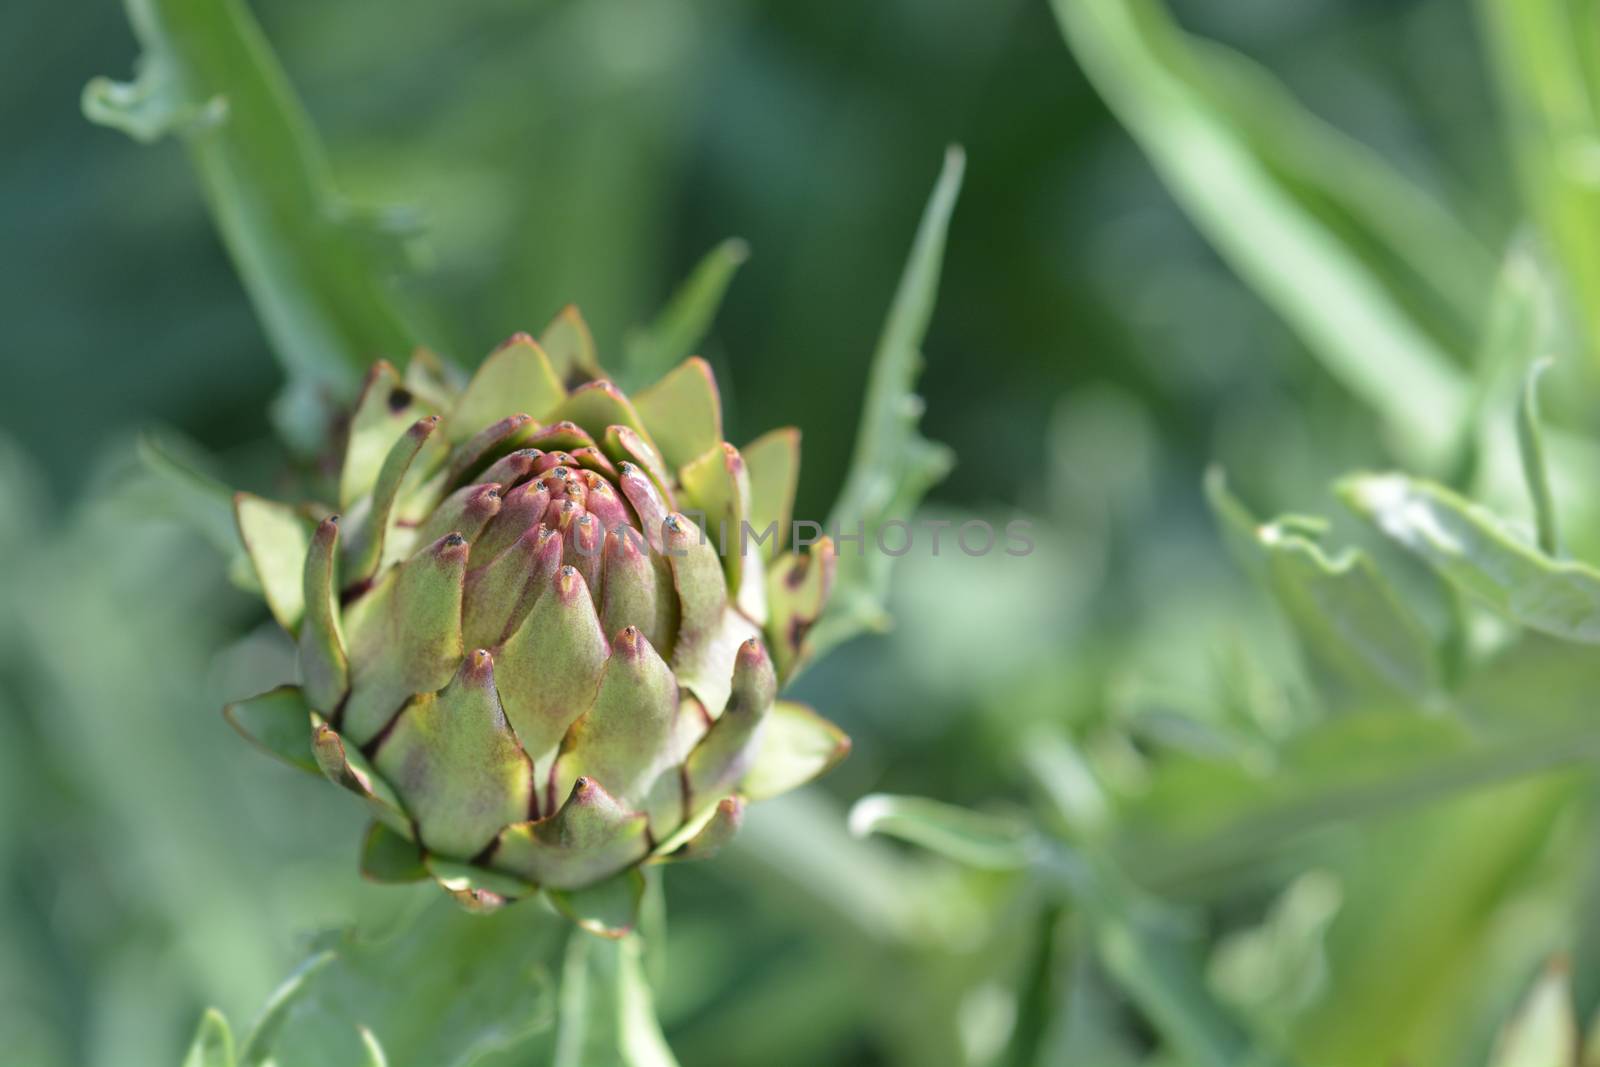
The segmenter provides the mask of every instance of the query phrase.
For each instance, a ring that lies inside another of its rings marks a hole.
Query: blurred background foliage
[[[754,809],[736,847],[716,862],[670,871],[656,1006],[684,1064],[1484,1063],[1503,1018],[1553,951],[1571,951],[1580,1010],[1600,999],[1592,779],[1574,769],[1600,672],[1586,648],[1486,620],[1349,515],[1326,487],[1351,468],[1410,465],[1532,522],[1514,446],[1515,393],[1529,355],[1589,349],[1592,160],[1594,14],[1564,37],[1552,2],[1185,0],[1173,12],[1192,33],[1246,55],[1189,47],[1145,0],[950,0],[419,2],[256,0],[253,9],[324,137],[337,186],[359,204],[407,205],[421,226],[398,303],[426,341],[463,363],[576,301],[612,360],[706,251],[732,235],[750,246],[705,350],[723,384],[733,441],[790,422],[806,432],[799,514],[823,518],[845,473],[871,349],[945,144],[961,142],[969,158],[920,385],[926,434],[957,457],[924,518],[1032,519],[1037,547],[1029,557],[910,554],[895,572],[895,631],[838,650],[798,687],[855,737],[853,758],[805,794]],[[175,1065],[207,1004],[245,1021],[330,928],[365,940],[288,1028],[281,1067],[311,1063],[313,1044],[357,1063],[355,1021],[373,1027],[396,1064],[442,1062],[411,1034],[462,974],[497,973],[496,938],[355,877],[356,816],[327,790],[263,761],[224,726],[216,708],[289,672],[289,654],[213,553],[138,471],[135,433],[160,425],[232,485],[269,487],[286,459],[269,417],[284,378],[174,143],[144,149],[81,118],[78,93],[93,75],[127,76],[136,47],[123,12],[107,2],[75,13],[27,0],[0,9],[8,152],[0,163],[7,347],[0,427],[0,1036],[19,1065]],[[1245,519],[1237,567],[1201,490],[1213,460],[1251,512],[1339,515],[1329,544],[1362,544],[1409,606],[1398,624],[1378,594],[1307,646],[1283,624],[1326,625],[1328,600],[1296,601]],[[973,865],[846,833],[848,804],[870,791],[915,794],[1018,819],[1099,866],[995,857],[986,827]],[[1550,463],[1567,549],[1600,559],[1591,360],[1567,358],[1545,386]],[[546,1062],[560,952],[522,973],[526,996],[439,1026],[502,1065]]]

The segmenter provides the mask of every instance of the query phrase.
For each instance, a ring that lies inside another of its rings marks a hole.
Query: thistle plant
[[[828,600],[837,561],[829,539],[779,552],[799,473],[799,431],[779,429],[738,450],[723,440],[719,397],[708,363],[693,357],[630,399],[600,370],[583,320],[570,308],[537,340],[516,334],[460,384],[427,352],[413,357],[403,376],[385,361],[374,365],[348,422],[333,505],[278,505],[244,493],[235,498],[239,532],[272,613],[297,642],[301,682],[227,708],[229,721],[277,756],[329,778],[364,801],[375,818],[364,849],[364,869],[378,879],[434,878],[466,904],[490,907],[546,888],[565,907],[570,892],[631,873],[642,862],[709,855],[736,831],[746,802],[800,785],[845,755],[848,739],[807,707],[775,698],[811,653],[808,633]]]

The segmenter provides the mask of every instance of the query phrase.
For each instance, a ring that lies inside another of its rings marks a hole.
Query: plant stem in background
[[[291,385],[277,418],[290,443],[305,450],[320,446],[330,410],[351,400],[365,370],[377,357],[406,355],[415,340],[391,300],[387,282],[403,268],[400,219],[360,211],[339,197],[321,141],[244,0],[126,0],[126,11],[144,51],[133,83],[97,78],[86,86],[82,103],[87,117],[147,142],[175,133],[186,147],[213,218]]]
[[[1600,82],[1600,11],[1591,0],[1482,0],[1484,35],[1496,64],[1511,134],[1514,159],[1532,217],[1566,275],[1569,289],[1566,295],[1591,358],[1600,357],[1600,240],[1600,131],[1597,89]]]

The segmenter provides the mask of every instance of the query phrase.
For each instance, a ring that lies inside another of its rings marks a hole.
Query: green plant
[[[632,928],[643,885],[637,863],[711,855],[736,831],[746,802],[799,786],[844,756],[848,740],[807,707],[774,699],[811,653],[809,635],[832,589],[836,554],[828,538],[783,554],[799,463],[799,432],[779,430],[739,450],[722,440],[720,403],[708,364],[692,358],[630,401],[601,373],[581,319],[569,310],[545,332],[543,346],[522,334],[498,348],[464,385],[445,381],[439,363],[415,356],[403,378],[385,362],[375,365],[351,418],[335,497],[345,517],[237,496],[239,533],[271,609],[298,642],[301,683],[229,707],[228,716],[244,733],[290,764],[321,773],[361,797],[377,816],[364,849],[366,871],[385,881],[431,876],[472,906],[494,906],[544,887],[562,910],[616,936]]]
[[[431,876],[478,911],[544,887],[548,899],[588,929],[621,938],[653,912],[646,880],[634,867],[648,856],[682,858],[712,852],[738,823],[744,797],[782,791],[818,773],[844,753],[844,737],[804,708],[773,697],[810,657],[884,621],[884,561],[836,561],[828,542],[779,556],[779,540],[721,556],[674,506],[695,505],[725,535],[785,536],[798,464],[798,434],[782,430],[738,452],[721,440],[719,401],[706,363],[690,359],[630,401],[602,375],[584,322],[569,308],[537,342],[520,335],[495,352],[469,381],[428,353],[414,355],[404,374],[373,362],[358,396],[351,371],[409,343],[364,220],[334,194],[316,139],[258,29],[240,3],[157,2],[128,5],[146,52],[136,84],[91,83],[84,110],[145,140],[173,132],[188,144],[213,212],[291,380],[278,420],[287,442],[311,461],[344,442],[335,478],[301,468],[310,493],[339,503],[290,507],[222,489],[170,450],[150,441],[144,453],[172,505],[197,521],[232,559],[235,581],[261,591],[278,622],[297,637],[301,683],[229,706],[229,720],[272,753],[354,789],[376,817],[363,852],[364,870],[382,881]],[[873,538],[883,523],[905,516],[948,465],[947,453],[917,437],[913,385],[963,161],[951,152],[873,362],[854,472],[829,524]],[[407,1029],[395,1000],[359,1010],[373,950],[353,941],[322,950],[283,990],[237,1052],[237,1062],[337,1056],[354,1033],[369,1063],[454,1063],[550,1029],[550,1018],[511,1029],[492,995],[427,1040],[380,1043],[381,1032]],[[580,937],[566,946],[553,1051],[557,1063],[670,1063],[655,1021],[638,937],[600,946]],[[632,334],[623,371],[635,378],[659,373],[699,341],[743,253],[734,242],[716,248],[655,323]],[[541,912],[519,909],[494,932],[424,924],[404,933],[395,949],[457,961],[483,984],[519,992],[519,968],[488,959],[501,951],[542,953]],[[228,1024],[208,1014],[190,1056],[195,1065],[235,1062]],[[389,1018],[307,1039],[325,1010]],[[419,986],[402,1003],[440,999]],[[232,506],[238,543],[221,515]]]

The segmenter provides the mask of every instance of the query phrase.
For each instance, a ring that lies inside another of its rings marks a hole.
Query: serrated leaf
[[[642,940],[635,935],[611,942],[575,934],[569,941],[562,975],[561,1006],[554,1067],[678,1067],[656,1020],[652,994],[642,966]]]
[[[1365,554],[1353,548],[1329,557],[1304,526],[1289,519],[1259,524],[1226,487],[1219,470],[1208,475],[1206,490],[1209,504],[1237,554],[1246,555],[1248,567],[1262,577],[1293,628],[1301,648],[1318,679],[1343,699],[1428,701],[1438,691],[1440,672],[1432,640],[1422,625]]]
[[[1036,856],[1038,846],[1030,827],[1014,819],[987,814],[925,798],[874,794],[858,799],[848,817],[849,828],[858,838],[877,833],[906,841],[968,866],[985,870],[1016,870],[1026,867]]]
[[[89,119],[124,130],[142,141],[174,133],[184,142],[216,225],[297,396],[304,399],[325,391],[338,401],[351,400],[364,369],[378,355],[408,352],[414,340],[391,301],[387,280],[406,266],[390,246],[384,254],[372,237],[386,224],[372,213],[353,210],[335,191],[329,165],[314,130],[261,30],[241,0],[196,3],[191,0],[129,0],[128,14],[143,50],[138,81],[124,86],[99,77],[85,87],[82,106]],[[300,445],[315,445],[316,419],[302,419]]]
[[[1448,582],[1478,597],[1521,625],[1573,641],[1600,643],[1600,571],[1575,561],[1556,560],[1514,536],[1495,515],[1440,485],[1396,473],[1352,475],[1339,484],[1339,494],[1356,512],[1373,523],[1383,534],[1423,560]]]
[[[926,208],[869,369],[869,379],[849,474],[829,519],[829,531],[836,537],[862,535],[862,541],[840,555],[832,600],[810,636],[816,656],[866,630],[884,630],[888,624],[885,606],[893,557],[871,550],[884,522],[907,519],[925,493],[947,473],[953,461],[949,450],[919,437],[917,430],[923,403],[913,390],[922,362],[921,346],[933,313],[947,232],[963,177],[965,162],[961,149],[948,149],[942,171]]]
[[[694,354],[711,327],[726,292],[738,269],[749,256],[749,247],[743,240],[731,238],[721,242],[704,256],[651,323],[630,333],[625,347],[624,380],[631,387],[656,381],[678,362]]]
[[[1493,269],[1483,249],[1421,190],[1299,107],[1276,84],[1241,58],[1188,39],[1156,0],[1052,0],[1062,30],[1089,77],[1150,158],[1171,192],[1232,268],[1286,320],[1332,374],[1383,416],[1391,433],[1415,462],[1437,466],[1449,461],[1462,443],[1472,399],[1468,381],[1449,353],[1469,340]],[[1421,315],[1408,290],[1429,292],[1454,313],[1445,318]]]

